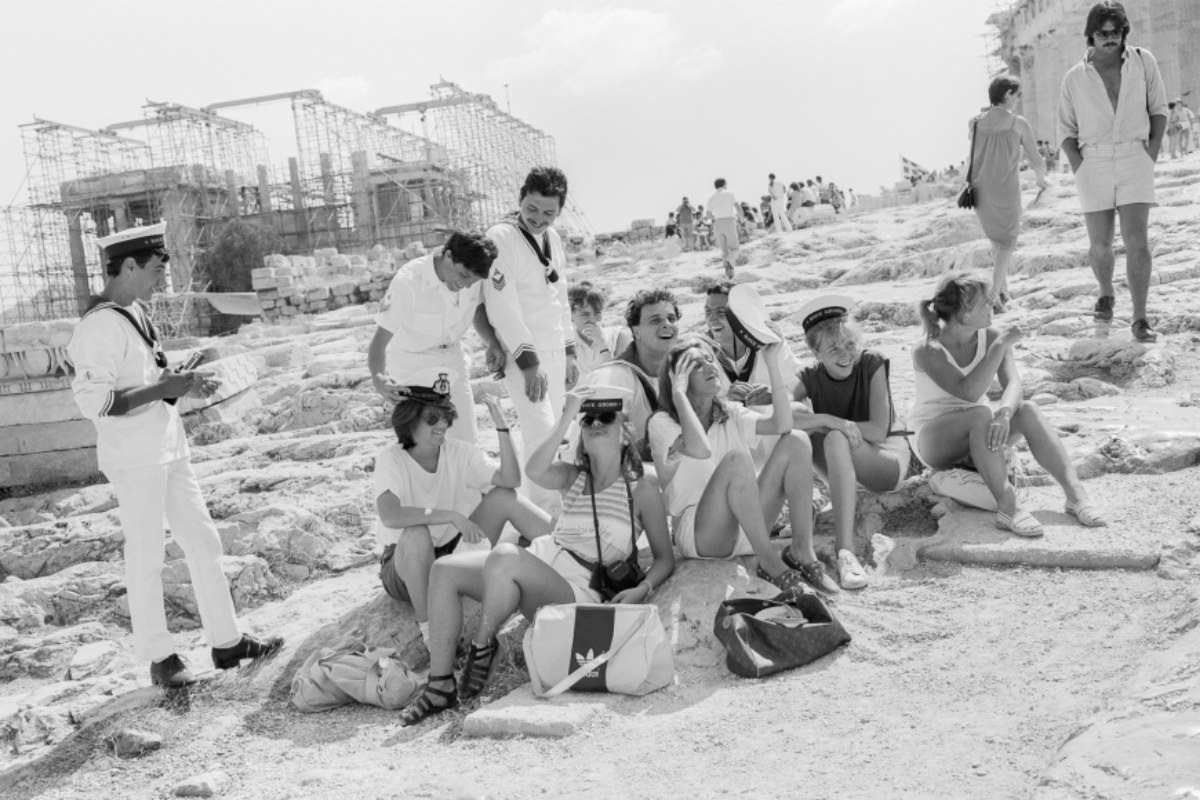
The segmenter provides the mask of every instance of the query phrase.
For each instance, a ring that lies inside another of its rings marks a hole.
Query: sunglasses
[[[611,425],[615,422],[617,413],[611,411],[584,414],[581,419],[581,427],[591,427],[597,424],[605,426]]]
[[[427,411],[421,415],[422,421],[429,426],[433,427],[439,424],[444,418],[448,425],[452,425],[456,416],[452,413],[441,413],[434,411]]]
[[[1093,34],[1093,38],[1113,39],[1120,38],[1122,31],[1113,29],[1098,29]]]

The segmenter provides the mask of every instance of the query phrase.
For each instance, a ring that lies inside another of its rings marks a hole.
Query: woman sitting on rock
[[[518,528],[532,543],[528,550],[503,542],[489,552],[462,553],[439,560],[433,566],[430,587],[431,661],[429,683],[423,695],[401,715],[404,725],[411,725],[479,694],[486,684],[498,646],[496,635],[501,625],[517,610],[531,620],[543,605],[567,603],[642,603],[673,573],[674,561],[662,496],[655,478],[643,475],[622,410],[631,393],[619,387],[586,386],[567,393],[563,413],[549,437],[528,457],[526,473],[542,487],[563,493],[563,509],[555,525],[544,512],[535,523]],[[641,581],[618,591],[600,578],[607,568],[636,556],[635,539],[643,530],[649,541],[654,563]],[[481,619],[459,682],[451,671],[462,624],[462,596],[478,599],[482,606]],[[582,411],[582,434],[573,464],[553,458],[573,418]]]
[[[452,553],[461,540],[471,543],[487,540],[494,545],[507,521],[520,529],[542,519],[545,514],[514,492],[521,479],[518,460],[507,424],[494,397],[484,398],[499,435],[500,465],[485,457],[475,446],[446,436],[458,413],[448,396],[454,376],[435,368],[416,373],[397,390],[406,396],[393,410],[391,420],[398,442],[382,449],[376,457],[374,475],[379,540],[383,546],[380,576],[385,591],[398,602],[411,602],[425,644],[429,641],[428,589],[430,568],[434,561]]]
[[[920,460],[933,469],[951,468],[967,459],[977,469],[998,505],[996,526],[1021,536],[1035,537],[1043,534],[1042,526],[1031,513],[1018,507],[1016,493],[1007,476],[1006,447],[1024,437],[1035,460],[1065,489],[1067,512],[1088,528],[1107,524],[1098,508],[1090,502],[1061,441],[1036,404],[1023,400],[1022,384],[1011,349],[1023,336],[1018,328],[990,328],[993,311],[989,296],[991,286],[985,281],[950,272],[942,278],[932,299],[920,303],[919,311],[925,326],[925,337],[913,350],[915,398],[908,422],[914,432],[913,447]],[[994,412],[986,400],[986,391],[997,376],[1004,392]]]
[[[648,425],[650,444],[659,478],[663,482],[676,545],[684,558],[720,558],[756,554],[759,559],[759,575],[785,590],[801,590],[803,580],[823,591],[838,591],[837,585],[827,576],[812,547],[812,453],[807,434],[792,431],[792,408],[778,365],[777,348],[784,346],[778,334],[764,349],[772,395],[772,413],[769,417],[738,404],[721,402],[721,370],[708,340],[696,336],[684,338],[670,351],[660,376],[660,402],[662,410],[652,416]],[[791,548],[780,554],[770,545],[768,532],[787,499],[793,534]],[[757,478],[752,452],[761,437],[778,436]]]
[[[835,521],[838,579],[842,589],[860,589],[867,585],[867,576],[854,553],[854,524],[858,485],[877,493],[895,491],[906,476],[911,454],[904,436],[893,433],[895,414],[891,397],[888,359],[875,351],[863,349],[861,332],[849,317],[854,302],[848,297],[830,296],[810,302],[800,313],[806,340],[818,363],[802,370],[794,398],[811,403],[811,412],[801,408],[793,412],[794,427],[808,432],[812,442],[814,466],[829,486]]]

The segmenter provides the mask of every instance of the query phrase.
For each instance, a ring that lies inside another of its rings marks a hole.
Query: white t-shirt
[[[601,360],[601,350],[606,348],[609,352],[605,356],[611,360],[615,350],[616,341],[621,329],[617,327],[601,327],[602,337],[601,341],[593,341],[589,346],[580,337],[576,341],[576,365],[578,369],[580,378],[590,373],[606,362]]]
[[[402,505],[454,510],[466,516],[471,514],[479,503],[483,494],[490,489],[498,464],[485,456],[475,446],[448,438],[442,446],[436,473],[430,473],[420,466],[399,443],[386,446],[377,454],[375,462],[374,483],[376,499],[390,490]],[[441,546],[455,537],[459,531],[452,524],[429,525],[434,546]],[[386,527],[380,520],[376,530],[378,541],[383,546],[396,543],[402,530]]]
[[[716,191],[708,200],[708,210],[714,219],[718,220],[726,218],[736,218],[739,212],[736,199],[732,192],[724,188]]]
[[[688,508],[698,504],[705,488],[725,455],[733,451],[744,451],[749,457],[761,438],[755,429],[763,415],[740,405],[727,403],[728,417],[725,421],[713,424],[707,432],[711,454],[706,460],[682,456],[673,445],[682,433],[681,426],[665,412],[654,413],[648,424],[648,438],[659,478],[665,485],[664,492],[668,513],[672,517],[679,516]]]

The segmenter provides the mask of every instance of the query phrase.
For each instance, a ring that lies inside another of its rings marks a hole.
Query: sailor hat
[[[730,289],[726,317],[730,327],[735,336],[748,346],[757,349],[780,341],[780,337],[768,327],[770,317],[764,302],[753,288],[747,284],[740,284]]]
[[[841,295],[827,295],[811,301],[803,306],[798,313],[803,330],[807,333],[812,327],[823,321],[843,316],[849,317],[855,307],[854,301],[850,297]]]
[[[154,251],[166,257],[165,242],[165,221],[153,225],[127,229],[98,239],[97,243],[103,250],[107,259],[111,260],[146,251]]]
[[[457,377],[457,372],[451,369],[442,367],[435,367],[417,371],[406,376],[397,382],[408,398],[430,406],[453,411],[455,408],[450,398],[451,384]]]
[[[583,400],[579,414],[593,414],[607,412],[620,412],[624,410],[627,403],[633,399],[633,392],[623,387],[611,385],[597,384],[589,386],[594,392]]]

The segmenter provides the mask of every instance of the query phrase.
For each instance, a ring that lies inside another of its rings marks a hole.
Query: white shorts
[[[544,535],[533,539],[527,551],[548,565],[562,576],[572,588],[577,603],[599,603],[603,602],[599,593],[589,589],[591,575],[588,570],[556,543],[552,535]]]
[[[673,538],[681,556],[685,558],[700,559],[721,559],[754,554],[754,550],[744,531],[739,528],[737,541],[732,552],[727,556],[723,557],[703,556],[697,552],[695,542],[695,518],[698,506],[690,506],[679,516],[672,520]]]
[[[1083,151],[1083,161],[1074,176],[1082,210],[1086,213],[1115,209],[1121,206],[1140,203],[1155,204],[1154,171],[1155,163],[1140,141],[1112,145],[1087,145]]]

